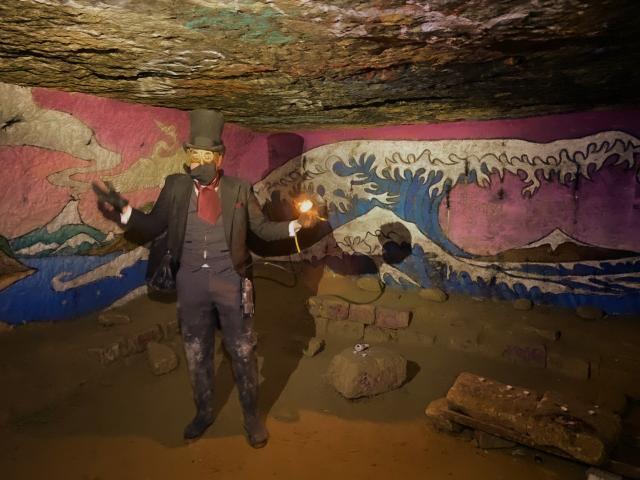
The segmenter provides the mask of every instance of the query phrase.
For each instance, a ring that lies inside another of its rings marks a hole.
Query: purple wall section
[[[387,284],[410,288],[438,287],[467,294],[520,298],[564,306],[595,305],[611,313],[640,312],[640,228],[640,191],[637,162],[640,158],[640,110],[557,115],[524,119],[270,133],[261,133],[228,123],[223,136],[226,147],[225,172],[253,182],[259,199],[273,212],[287,203],[300,189],[320,194],[329,206],[329,228],[308,235],[303,258],[331,263],[331,259],[371,258],[370,267],[354,268],[351,274],[377,274]],[[13,323],[71,318],[141,293],[147,249],[122,246],[122,232],[98,213],[89,187],[92,179],[109,179],[138,207],[155,200],[166,174],[181,171],[184,158],[181,146],[188,136],[187,112],[130,104],[91,96],[0,84],[1,117],[0,158],[4,173],[0,181],[0,320]],[[407,243],[411,253],[399,262],[384,262],[387,243]],[[36,291],[40,302],[30,301]]]

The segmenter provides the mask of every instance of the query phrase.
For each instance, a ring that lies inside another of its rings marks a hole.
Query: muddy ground
[[[507,383],[576,392],[593,390],[594,386],[544,371],[435,347],[394,346],[410,361],[410,379],[402,388],[374,398],[351,401],[344,400],[322,378],[333,355],[353,342],[329,338],[327,348],[314,358],[303,357],[301,351],[313,333],[313,324],[303,301],[315,292],[318,276],[308,275],[294,289],[263,279],[257,280],[258,310],[256,317],[262,378],[260,406],[267,419],[272,441],[262,450],[252,450],[243,439],[240,410],[227,358],[217,354],[215,423],[200,441],[185,445],[181,439],[182,429],[194,413],[180,341],[176,338],[170,344],[181,354],[180,368],[162,377],[151,374],[145,354],[133,355],[103,368],[87,350],[117,336],[175,315],[175,305],[139,298],[118,310],[132,317],[132,324],[105,329],[97,324],[97,314],[55,324],[31,324],[0,335],[0,477],[4,479],[172,479],[176,478],[247,479],[398,479],[584,479],[586,466],[522,448],[502,450],[478,450],[467,437],[453,437],[433,431],[424,418],[424,409],[429,402],[444,395],[459,372],[467,371],[490,376]],[[453,297],[446,308],[465,310],[482,321],[483,304]],[[291,280],[280,272],[262,272],[286,282]]]

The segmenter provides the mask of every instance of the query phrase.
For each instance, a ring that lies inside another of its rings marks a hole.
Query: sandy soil
[[[0,335],[0,442],[0,470],[2,479],[172,479],[176,478],[255,479],[396,479],[443,478],[466,479],[583,479],[587,467],[522,448],[499,451],[478,450],[468,438],[447,436],[433,431],[424,419],[424,408],[431,400],[443,396],[458,373],[465,370],[536,388],[579,389],[585,386],[541,371],[442,349],[397,346],[410,362],[410,380],[400,389],[374,398],[348,402],[339,396],[322,378],[332,356],[350,343],[331,338],[325,351],[310,359],[300,354],[314,327],[303,302],[317,287],[317,278],[310,277],[293,289],[259,279],[257,324],[262,378],[260,403],[272,437],[266,449],[252,450],[242,436],[240,410],[227,358],[217,354],[216,421],[201,440],[185,446],[180,435],[194,412],[183,358],[177,371],[157,378],[150,371],[144,354],[130,357],[103,368],[86,351],[107,338],[175,314],[175,304],[164,304],[141,298],[120,309],[133,318],[133,324],[106,330],[97,325],[96,315],[57,324],[29,325]],[[179,339],[171,343],[182,354]],[[272,274],[286,282],[285,274]]]

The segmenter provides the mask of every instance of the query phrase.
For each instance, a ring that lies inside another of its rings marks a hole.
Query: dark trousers
[[[201,268],[196,270],[182,266],[177,275],[178,314],[195,404],[199,414],[212,414],[214,385],[213,354],[216,316],[219,323],[223,343],[231,359],[232,368],[245,418],[257,415],[257,397],[258,375],[255,349],[257,341],[253,326],[252,318],[243,314],[241,298],[241,278],[232,268],[222,273],[213,273],[211,269]]]

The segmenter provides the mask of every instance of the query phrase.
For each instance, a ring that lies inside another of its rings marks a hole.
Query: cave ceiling
[[[183,109],[219,108],[229,120],[257,130],[280,130],[347,125],[373,125],[492,118],[510,118],[551,113],[637,106],[640,102],[640,2],[636,0],[531,0],[337,1],[275,0],[258,2],[242,0],[119,0],[101,1],[3,0],[0,6],[0,81],[19,85],[47,87],[120,99],[125,101]]]

